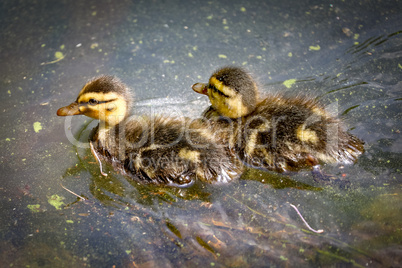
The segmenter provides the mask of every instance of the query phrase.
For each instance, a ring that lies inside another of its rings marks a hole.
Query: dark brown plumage
[[[320,104],[313,100],[305,97],[287,97],[279,95],[270,95],[259,101],[255,101],[258,88],[250,75],[242,69],[237,67],[224,67],[215,72],[207,84],[198,83],[192,86],[196,92],[208,95],[212,104],[203,115],[208,119],[215,121],[224,129],[221,140],[227,143],[244,163],[251,166],[280,172],[299,169],[308,166],[316,166],[319,162],[330,163],[353,163],[363,151],[363,142],[347,132],[339,119],[330,115]],[[236,116],[241,113],[235,110],[250,111],[240,116]],[[243,73],[238,81],[227,81],[239,77],[239,73]],[[215,77],[225,77],[221,81]],[[251,94],[251,98],[247,95]]]
[[[197,179],[210,183],[231,181],[240,174],[241,168],[231,161],[231,156],[227,149],[215,143],[213,139],[213,134],[206,124],[199,120],[192,121],[188,119],[181,120],[173,118],[160,116],[152,118],[143,116],[129,117],[129,113],[132,101],[128,88],[116,78],[111,76],[101,76],[88,82],[83,88],[79,94],[76,101],[68,106],[59,109],[57,113],[60,116],[75,115],[82,114],[100,120],[99,124],[93,131],[90,141],[95,157],[110,162],[114,168],[140,182],[178,186],[186,186],[193,183]]]

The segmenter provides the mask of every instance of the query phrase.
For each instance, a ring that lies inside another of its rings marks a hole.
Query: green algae
[[[317,46],[309,46],[309,50],[316,51],[320,50],[321,49],[319,45],[315,45]]]
[[[56,59],[63,59],[64,58],[64,54],[62,52],[58,51],[56,51],[54,55]]]
[[[283,85],[284,85],[288,88],[291,88],[294,83],[295,85],[296,79],[289,79],[285,81],[284,80]]]
[[[64,201],[63,203],[64,197],[59,196],[56,194],[52,195],[52,196],[48,198],[48,203],[53,206],[58,210],[60,210],[63,208],[61,207],[65,205]]]
[[[27,205],[27,208],[31,210],[33,212],[39,212],[40,210],[40,204],[34,204],[30,205]]]
[[[34,122],[33,127],[35,132],[37,133],[41,130],[43,129],[41,123],[39,122]]]

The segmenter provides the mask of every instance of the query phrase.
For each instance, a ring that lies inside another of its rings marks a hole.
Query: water
[[[369,1],[327,2],[311,1],[269,1],[259,2],[223,1],[215,2],[193,1],[116,2],[108,1],[2,1],[1,6],[0,82],[2,103],[1,122],[0,251],[3,267],[64,267],[79,266],[102,267],[169,267],[198,265],[219,267],[304,266],[397,267],[401,261],[401,143],[402,5],[400,1]],[[109,166],[104,166],[110,176],[102,177],[89,150],[73,144],[67,139],[73,137],[84,143],[95,122],[83,117],[71,118],[72,127],[56,115],[57,109],[72,102],[87,79],[100,74],[115,74],[134,89],[139,113],[162,112],[177,116],[197,117],[208,105],[207,99],[191,90],[192,83],[205,81],[216,68],[230,64],[242,65],[257,77],[264,92],[286,91],[316,96],[324,103],[341,114],[351,132],[365,141],[366,153],[352,166],[323,166],[324,171],[350,181],[347,188],[314,182],[308,170],[287,176],[249,169],[238,182],[217,186],[198,183],[190,188],[181,189],[139,185],[114,172]],[[309,231],[290,204],[296,205],[312,228],[325,230],[320,234]],[[290,79],[296,82],[288,88],[282,83]],[[62,187],[88,199],[83,201]]]

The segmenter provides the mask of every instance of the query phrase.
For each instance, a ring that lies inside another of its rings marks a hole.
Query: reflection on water
[[[399,1],[372,1],[323,3],[319,1],[266,1],[258,4],[224,0],[212,3],[171,1],[156,3],[91,1],[81,4],[45,1],[26,3],[5,2],[1,4],[2,38],[0,76],[2,106],[0,198],[0,255],[4,267],[178,267],[194,266],[239,267],[295,266],[392,267],[399,266],[402,240],[400,229],[401,215],[401,115],[402,28]],[[136,113],[163,113],[196,117],[207,107],[207,101],[192,92],[190,86],[197,81],[204,81],[215,68],[230,64],[243,65],[259,78],[264,91],[285,90],[292,94],[311,94],[327,105],[335,105],[351,132],[366,141],[366,151],[354,166],[325,165],[324,171],[349,184],[345,188],[333,183],[324,185],[314,182],[309,170],[287,175],[248,169],[240,180],[226,185],[207,185],[199,182],[188,188],[161,187],[138,184],[118,174],[108,165],[103,165],[109,176],[103,177],[89,150],[69,141],[67,133],[85,145],[90,130],[96,123],[83,118],[73,118],[71,128],[54,115],[57,109],[73,99],[88,78],[103,73],[115,74],[133,88],[139,108]],[[320,235],[309,230],[291,206],[295,205],[312,228],[325,230]]]

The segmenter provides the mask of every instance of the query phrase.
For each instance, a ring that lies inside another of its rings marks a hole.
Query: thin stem
[[[61,182],[60,181],[60,186],[67,191],[72,194],[78,197],[83,200],[87,200],[88,199],[84,198],[70,190],[63,186]]]
[[[297,207],[292,204],[289,205],[294,208],[299,216],[310,231],[317,233],[322,233],[325,231],[321,229],[318,230],[315,230],[312,228],[310,226],[307,222],[303,217],[297,208]]]
[[[95,150],[91,141],[90,144],[91,151],[93,155],[100,167],[100,172],[103,176],[107,176],[107,174],[103,172],[102,168],[102,164],[99,157],[97,152]]]

